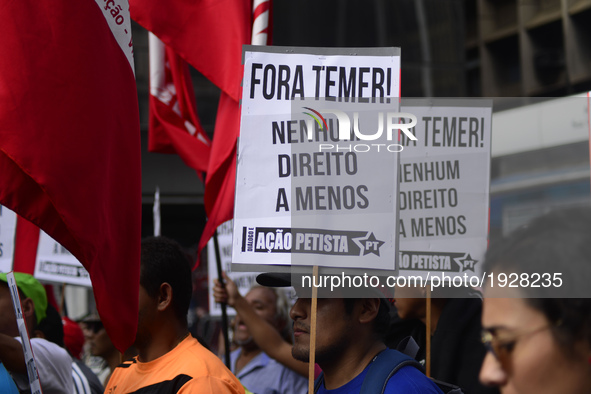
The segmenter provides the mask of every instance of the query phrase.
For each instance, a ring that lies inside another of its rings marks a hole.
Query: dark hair
[[[172,307],[178,319],[186,324],[187,320],[187,314],[192,294],[192,279],[190,262],[187,256],[176,241],[163,237],[152,237],[142,240],[141,247],[141,259],[140,282],[150,297],[157,297],[159,293],[160,287],[163,283],[168,283],[172,289]]]
[[[524,286],[520,287],[524,294],[526,303],[531,307],[543,313],[554,326],[553,332],[556,339],[567,348],[572,349],[576,341],[584,340],[591,344],[591,299],[590,295],[591,269],[591,208],[570,208],[564,210],[556,211],[536,219],[491,246],[486,254],[484,272],[528,274],[531,279],[533,274],[548,274],[552,276],[557,272],[561,272],[562,286],[538,287]]]
[[[378,311],[373,323],[374,331],[375,335],[382,340],[384,339],[389,329],[390,317],[389,313],[390,309],[389,301],[383,298],[380,298],[380,303]],[[361,299],[359,298],[344,298],[344,304],[345,312],[349,315],[352,313],[355,303]]]
[[[35,330],[41,331],[44,335],[45,339],[58,345],[64,349],[64,335],[63,324],[59,312],[50,304],[48,304],[46,312],[46,316],[40,323],[36,325]]]

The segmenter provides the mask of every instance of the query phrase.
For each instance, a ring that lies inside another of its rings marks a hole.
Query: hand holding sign
[[[214,298],[217,303],[226,303],[233,307],[237,299],[241,296],[236,285],[224,271],[223,273],[223,278],[225,283],[223,285],[218,279],[214,279],[214,283],[213,294]]]

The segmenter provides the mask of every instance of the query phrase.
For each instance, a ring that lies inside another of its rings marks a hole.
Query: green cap
[[[31,275],[24,273],[14,272],[16,283],[18,288],[26,297],[31,299],[34,303],[35,311],[38,325],[46,316],[46,311],[48,303],[45,289],[38,280]],[[7,273],[0,273],[0,281],[7,283]]]

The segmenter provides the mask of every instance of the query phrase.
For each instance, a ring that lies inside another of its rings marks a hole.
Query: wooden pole
[[[316,328],[317,308],[317,296],[318,290],[314,283],[318,283],[318,266],[314,266],[313,269],[312,297],[311,300],[311,315],[310,338],[309,368],[309,376],[308,393],[314,393],[314,381],[315,359]]]
[[[228,331],[228,319],[227,314],[226,303],[220,303],[221,310],[222,316],[222,331],[224,340],[224,344],[225,364],[227,368],[231,370],[230,353],[230,345]],[[222,272],[221,257],[219,248],[219,244],[217,234],[217,228],[213,236],[217,270],[218,278],[219,283],[223,286],[225,285],[223,278]]]
[[[425,368],[427,377],[430,377],[431,369],[430,371],[431,363],[431,293],[430,286],[427,286],[426,291],[426,361]]]
[[[62,283],[61,290],[60,299],[59,310],[60,316],[67,316],[67,313],[65,301],[65,295],[66,283]]]

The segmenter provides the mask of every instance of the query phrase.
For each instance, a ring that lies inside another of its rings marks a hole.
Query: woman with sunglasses
[[[591,210],[586,208],[555,212],[537,219],[491,247],[487,253],[484,270],[488,280],[484,290],[482,321],[483,330],[482,339],[488,350],[481,369],[480,378],[484,384],[500,387],[502,393],[531,394],[586,394],[591,393]]]

